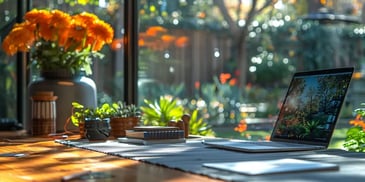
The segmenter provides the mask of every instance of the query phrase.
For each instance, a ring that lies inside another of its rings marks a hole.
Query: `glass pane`
[[[273,4],[269,1],[233,1],[162,0],[158,1],[140,1],[139,12],[140,27],[139,38],[139,103],[145,106],[144,99],[152,101],[157,100],[162,96],[173,96],[186,111],[192,113],[197,108],[200,117],[212,127],[216,135],[220,137],[254,139],[264,140],[268,138],[284,95],[292,75],[295,71],[301,71],[351,66],[355,66],[356,74],[341,114],[340,127],[348,127],[348,122],[352,115],[352,110],[360,105],[364,100],[362,96],[364,92],[360,85],[363,85],[364,56],[363,51],[364,30],[361,19],[362,1],[336,1],[290,1],[280,0]]]
[[[17,116],[17,104],[16,106],[17,100],[16,91],[17,87],[16,82],[17,84],[16,77],[16,63],[15,56],[7,56],[1,48],[0,55],[0,112],[0,116],[1,120],[4,118],[8,118],[15,119]],[[0,18],[1,16],[0,25],[0,42],[2,42],[5,37],[10,30],[16,21],[17,11],[17,6],[16,1],[8,0],[0,0]]]

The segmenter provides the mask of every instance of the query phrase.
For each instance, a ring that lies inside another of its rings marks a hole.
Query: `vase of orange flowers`
[[[23,22],[15,25],[11,31],[5,38],[2,45],[3,49],[8,55],[12,55],[18,52],[30,52],[30,57],[29,64],[41,73],[39,78],[30,83],[28,93],[29,96],[38,91],[53,91],[58,98],[56,105],[56,131],[63,130],[66,120],[71,113],[73,101],[77,101],[82,104],[89,107],[96,107],[96,87],[94,81],[89,77],[92,73],[92,67],[93,59],[102,59],[103,54],[99,52],[104,45],[111,43],[114,35],[114,31],[110,25],[100,19],[94,14],[85,12],[73,15],[64,12],[59,10],[41,10],[33,9],[25,14]]]

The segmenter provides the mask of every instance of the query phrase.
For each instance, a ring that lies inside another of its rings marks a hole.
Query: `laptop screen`
[[[353,68],[342,68],[338,69],[323,70],[307,72],[301,72],[294,74],[290,85],[280,111],[270,140],[277,141],[285,141],[301,143],[318,144],[328,146],[338,118],[351,78],[352,78]]]

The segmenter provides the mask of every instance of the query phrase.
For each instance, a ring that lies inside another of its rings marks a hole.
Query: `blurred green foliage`
[[[145,100],[144,105],[140,107],[142,112],[142,121],[144,125],[163,126],[167,126],[168,122],[181,120],[182,116],[186,113],[190,116],[189,128],[189,132],[191,135],[210,136],[214,136],[215,134],[210,125],[201,117],[198,109],[189,110],[191,108],[186,108],[178,98],[174,98],[170,96],[162,96],[157,100]]]

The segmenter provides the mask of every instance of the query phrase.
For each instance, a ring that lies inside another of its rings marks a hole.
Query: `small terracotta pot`
[[[109,120],[107,119],[89,119],[85,118],[85,134],[86,138],[90,140],[90,141],[101,140],[107,140],[110,134],[110,129]]]
[[[114,117],[110,119],[111,132],[111,136],[113,136],[115,138],[121,137],[125,137],[126,135],[125,129],[126,130],[130,130],[132,129],[139,124],[139,117],[128,117],[126,118]]]

